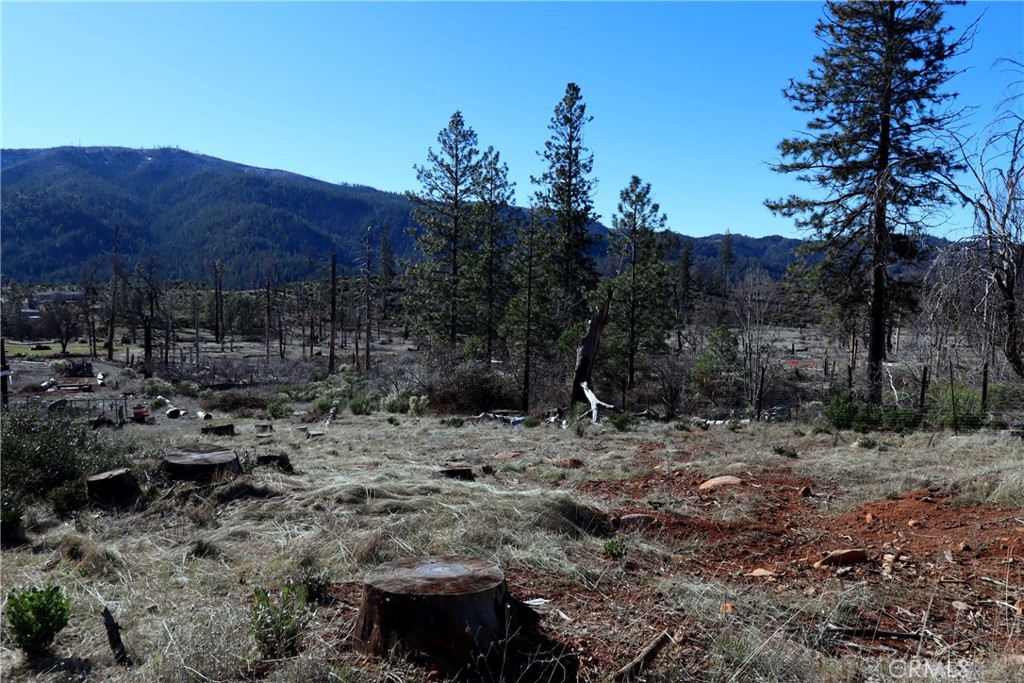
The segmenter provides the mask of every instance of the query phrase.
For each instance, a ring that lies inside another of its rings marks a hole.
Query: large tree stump
[[[220,423],[201,427],[201,433],[205,435],[230,436],[235,436],[234,424],[230,423]]]
[[[364,580],[363,596],[354,631],[357,647],[370,654],[383,656],[393,652],[407,655],[449,671],[457,671],[473,667],[480,656],[486,656],[506,636],[507,588],[502,569],[486,560],[456,556],[405,559],[382,564],[367,574]]]
[[[112,507],[129,507],[137,503],[141,496],[141,489],[136,479],[128,468],[119,468],[91,476],[86,479],[87,490],[90,499]]]
[[[191,444],[168,449],[161,465],[172,479],[206,482],[220,481],[234,478],[243,472],[238,457],[234,452],[213,444]]]

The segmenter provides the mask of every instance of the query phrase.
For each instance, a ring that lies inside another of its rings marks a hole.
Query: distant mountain
[[[403,194],[384,192],[366,186],[328,183],[289,172],[257,168],[172,148],[63,147],[44,149],[0,150],[0,266],[3,278],[28,283],[73,283],[79,281],[83,265],[92,262],[106,274],[114,248],[115,226],[119,226],[122,262],[129,265],[156,258],[166,279],[208,281],[210,261],[225,259],[225,287],[254,287],[263,281],[268,266],[285,281],[309,277],[311,266],[321,268],[335,252],[342,269],[355,269],[363,252],[362,241],[368,226],[387,227],[393,251],[404,258],[415,255],[407,229],[412,224],[410,203]],[[793,249],[800,241],[778,237],[756,239],[732,235],[737,274],[756,263],[778,277],[793,258]],[[715,271],[721,235],[693,239],[693,256],[696,267]],[[607,229],[596,223],[593,230],[602,235]]]

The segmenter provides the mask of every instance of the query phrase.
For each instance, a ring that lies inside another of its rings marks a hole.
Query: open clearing
[[[257,436],[256,419],[233,419],[236,437],[201,435],[194,405],[181,401],[190,417],[123,428],[149,446],[138,453],[152,465],[165,447],[206,441],[236,451],[246,473],[232,482],[204,486],[153,477],[143,482],[149,505],[135,512],[88,511],[63,521],[41,508],[28,511],[28,544],[2,550],[2,588],[59,584],[72,598],[71,624],[56,638],[54,658],[29,667],[5,631],[0,672],[5,681],[431,681],[431,671],[395,661],[369,660],[352,649],[351,634],[365,574],[383,561],[429,555],[468,555],[494,561],[504,569],[512,596],[536,605],[546,634],[576,654],[580,681],[603,681],[666,630],[673,639],[644,674],[645,680],[770,681],[963,680],[1015,681],[1024,677],[1024,441],[1004,432],[889,434],[832,433],[803,423],[701,426],[643,422],[622,433],[609,425],[517,427],[486,417],[455,426],[435,416],[341,414],[329,422],[304,423],[300,416],[273,421],[274,432]],[[317,606],[299,657],[261,664],[249,626],[254,588],[279,589],[301,564],[322,568],[330,576],[329,600]],[[115,614],[134,663],[126,668],[114,664],[99,614],[105,605]],[[830,551],[863,548],[867,561],[817,565]],[[258,455],[289,455],[294,473],[254,465]],[[474,482],[445,478],[439,471],[450,463],[473,469]],[[702,490],[702,482],[729,474],[743,483]]]

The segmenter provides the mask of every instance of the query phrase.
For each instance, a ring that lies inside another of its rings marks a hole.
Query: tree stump
[[[192,444],[168,449],[161,465],[172,479],[202,482],[220,481],[234,478],[243,472],[238,457],[234,452],[212,444]]]
[[[396,651],[454,672],[472,666],[481,655],[486,656],[506,636],[507,588],[503,572],[496,564],[480,559],[456,556],[405,559],[383,564],[368,573],[364,580],[363,594],[354,632],[357,648],[379,657]]]
[[[224,424],[214,424],[201,427],[201,433],[205,435],[234,436],[235,434],[234,426],[231,422]]]
[[[256,456],[256,464],[259,466],[273,466],[285,472],[290,473],[294,472],[294,469],[287,454],[270,454],[268,455],[260,455]]]
[[[87,478],[86,482],[89,498],[102,504],[114,507],[129,507],[135,504],[141,498],[141,489],[130,469],[124,468],[119,468],[94,475]]]

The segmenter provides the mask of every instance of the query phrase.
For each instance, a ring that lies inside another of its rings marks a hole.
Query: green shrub
[[[400,425],[400,421],[396,417],[392,415],[387,418],[387,422],[392,425],[394,426],[398,426]]]
[[[174,386],[168,382],[157,378],[149,378],[143,380],[140,389],[140,393],[147,397],[154,397],[167,394],[173,395],[175,391]]]
[[[612,559],[621,559],[627,555],[627,547],[623,541],[616,539],[610,539],[604,543],[603,549],[605,556],[606,556]]]
[[[157,398],[150,402],[149,406],[151,410],[158,410],[170,404],[163,396]]]
[[[268,405],[266,411],[269,418],[278,419],[286,417],[292,414],[293,410],[290,403],[283,399],[280,398],[275,400]]]
[[[45,589],[26,589],[10,595],[6,601],[7,617],[10,624],[12,637],[17,645],[29,656],[39,655],[46,652],[57,634],[67,625],[70,612],[70,598],[63,596],[61,589],[55,585]]]
[[[331,585],[331,575],[328,569],[320,567],[314,558],[305,557],[299,562],[294,582],[305,591],[305,599],[307,603],[325,603],[329,597],[328,592]]]
[[[17,500],[5,492],[0,495],[0,541],[4,546],[17,545],[26,542],[24,524],[25,507]]]
[[[302,637],[310,618],[310,612],[306,606],[307,595],[304,587],[289,581],[277,595],[272,597],[267,591],[257,588],[254,593],[251,622],[251,630],[262,656],[267,659],[279,659],[297,655],[300,649]]]
[[[441,419],[440,422],[443,425],[455,428],[461,428],[464,424],[464,419],[460,417],[453,417],[446,419]]]
[[[200,394],[200,387],[197,383],[189,381],[178,381],[174,383],[174,393],[180,396],[191,398],[198,398]]]
[[[538,418],[531,416],[525,418],[523,422],[523,426],[529,428],[539,427],[542,421]]]
[[[349,402],[349,408],[353,415],[370,415],[373,411],[373,403],[369,397],[365,395],[361,395],[352,398]]]
[[[986,423],[986,417],[981,408],[981,400],[979,394],[959,384],[954,384],[951,390],[949,385],[935,387],[933,393],[937,401],[930,415],[930,422],[937,427],[947,427],[957,429],[978,429]]]
[[[635,419],[631,412],[622,412],[612,418],[611,423],[618,431],[624,432],[629,430],[634,423]]]
[[[124,434],[107,430],[92,430],[87,421],[54,416],[20,407],[13,407],[6,411],[0,423],[0,448],[3,454],[3,466],[0,470],[0,489],[14,500],[26,502],[49,500],[61,515],[85,505],[85,477],[114,468],[131,466],[138,470],[140,465],[131,463],[127,455],[138,448]]]
[[[831,426],[837,429],[845,430],[851,428],[855,417],[857,413],[857,406],[854,400],[848,394],[837,394],[829,405],[825,409],[825,416]]]
[[[249,415],[266,411],[271,401],[267,395],[251,391],[239,391],[231,390],[222,392],[213,392],[210,396],[202,398],[202,406],[204,410],[212,412],[222,412],[240,416]]]
[[[386,412],[393,413],[409,413],[409,397],[401,395],[392,394],[381,400],[381,409]]]
[[[129,367],[126,367],[121,370],[121,378],[128,380],[134,379],[138,376],[135,370]]]

